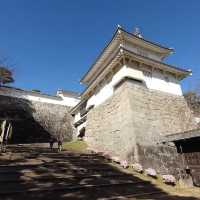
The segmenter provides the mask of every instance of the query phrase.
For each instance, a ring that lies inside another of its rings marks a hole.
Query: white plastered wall
[[[60,96],[68,106],[73,107],[77,105],[80,101],[79,99],[72,97],[65,96],[62,94],[57,95]]]
[[[88,100],[86,109],[93,105],[96,106],[102,103],[107,99],[113,95],[115,85],[117,85],[124,77],[128,77],[137,79],[143,81],[144,79],[143,73],[141,71],[133,69],[134,68],[129,68],[128,66],[124,65],[112,78],[111,80],[107,82],[105,81],[104,85],[90,98]]]
[[[56,97],[50,96],[42,95],[32,92],[29,93],[25,91],[21,90],[17,90],[6,88],[1,88],[0,93],[0,95],[14,97],[28,100],[32,101],[36,101],[46,103],[61,105],[70,106],[69,102],[68,102],[61,98],[56,99]]]
[[[145,76],[145,80],[147,87],[147,88],[157,90],[164,92],[170,93],[176,95],[182,95],[182,90],[178,79],[174,78],[176,77],[170,74],[165,74],[161,72],[157,71],[153,71],[151,77]]]
[[[77,112],[76,114],[75,112],[74,123],[80,120],[81,118],[80,112]]]
[[[112,78],[110,81],[105,81],[101,88],[94,94],[88,100],[87,104],[86,109],[93,105],[96,106],[102,103],[107,99],[113,95],[114,90],[114,86],[118,84],[124,77],[128,77],[142,81],[146,83],[147,88],[157,90],[164,92],[170,93],[174,95],[182,95],[182,92],[181,87],[179,82],[173,75],[169,74],[165,74],[160,71],[156,70],[153,71],[149,77],[145,72],[126,65],[124,65]]]

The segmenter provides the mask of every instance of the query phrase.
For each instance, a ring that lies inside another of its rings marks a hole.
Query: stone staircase
[[[12,146],[6,156],[0,156],[0,200],[26,200],[39,199],[52,200],[69,199],[75,200],[82,199],[91,200],[132,199],[179,199],[178,197],[170,196],[147,181],[142,180],[130,174],[123,171],[109,163],[103,156],[96,154],[82,154],[67,152],[58,153],[54,152],[50,152],[48,148],[40,147],[33,147],[24,145],[26,146]],[[188,198],[180,198],[185,200]]]

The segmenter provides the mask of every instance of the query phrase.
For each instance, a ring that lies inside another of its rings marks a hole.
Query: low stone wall
[[[5,96],[0,96],[0,116],[1,120],[6,119],[11,120],[13,127],[13,131],[12,142],[22,142],[20,143],[27,142],[47,142],[51,136],[57,138],[58,136],[65,140],[71,140],[72,138],[73,132],[72,119],[69,113],[69,108],[65,106],[40,102],[36,101],[31,101],[24,99]]]
[[[181,170],[184,169],[183,163],[182,159],[181,154],[178,154],[175,146],[160,145],[154,146],[144,146],[138,145],[139,163],[141,163],[145,169],[150,168],[156,169],[156,171],[160,174],[171,174],[175,176],[176,178],[180,178],[181,174],[182,174]]]

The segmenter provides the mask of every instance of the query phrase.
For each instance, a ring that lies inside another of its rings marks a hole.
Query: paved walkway
[[[105,159],[101,156],[96,154],[81,154],[69,152],[64,152],[60,153],[52,152],[45,146],[40,146],[24,145],[22,146],[10,146],[8,154],[0,154],[0,200],[31,200],[33,199],[58,200],[62,199],[77,200],[83,199],[90,200],[133,199],[148,199],[155,200],[159,199],[166,200],[173,200],[177,199],[184,200],[197,200],[197,198],[172,196],[157,188],[154,185],[147,181],[142,180],[130,174],[123,172],[118,168],[114,167]]]

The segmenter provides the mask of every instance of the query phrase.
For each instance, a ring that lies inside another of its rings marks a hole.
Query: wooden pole
[[[9,123],[6,134],[5,139],[6,140],[8,140],[8,138],[11,126],[11,123]]]
[[[1,147],[1,151],[3,151],[3,143],[5,131],[6,125],[6,121],[5,119],[2,123],[1,127],[2,131],[1,129],[0,141]]]

